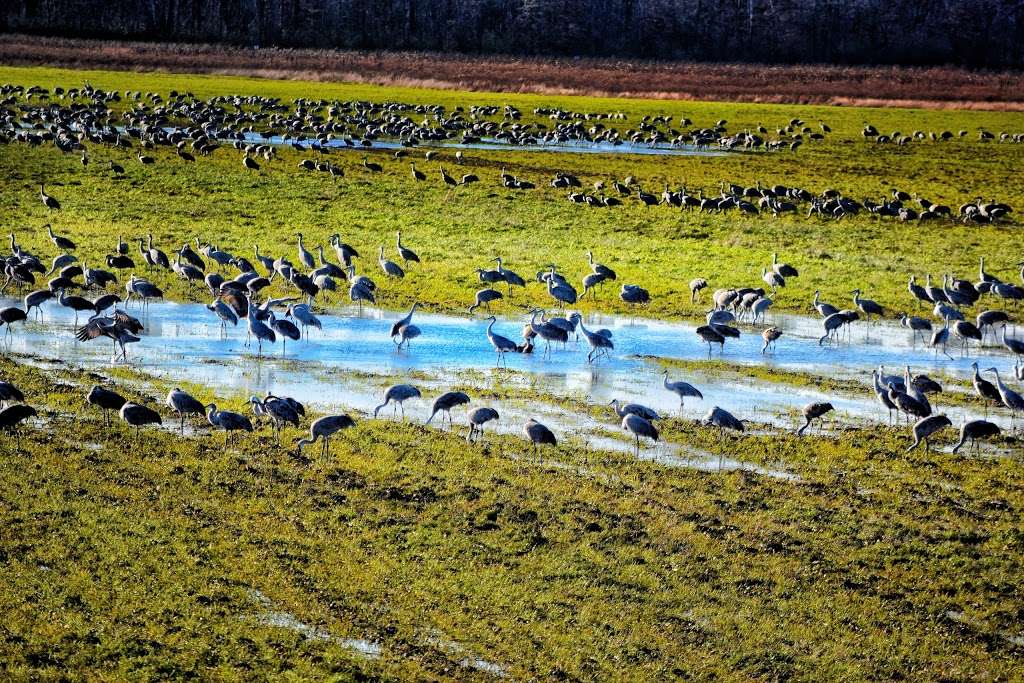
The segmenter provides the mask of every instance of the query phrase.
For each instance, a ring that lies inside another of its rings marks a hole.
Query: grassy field
[[[1024,550],[1024,473],[1017,438],[1000,439],[1010,456],[967,457],[919,450],[905,456],[907,429],[857,425],[803,440],[774,430],[731,438],[676,418],[660,422],[663,439],[699,451],[793,473],[795,479],[670,467],[567,443],[537,460],[520,437],[492,435],[472,446],[457,432],[367,419],[334,440],[330,459],[275,446],[269,427],[226,448],[221,433],[146,429],[139,435],[82,408],[88,386],[106,378],[128,397],[151,401],[167,392],[167,383],[125,367],[90,373],[65,364],[41,369],[24,358],[3,357],[0,377],[22,387],[41,419],[23,431],[20,452],[6,435],[0,441],[0,605],[0,663],[9,679],[102,679],[481,680],[504,676],[516,680],[1016,680],[1024,665],[1020,568]],[[405,101],[457,105],[513,103],[532,121],[536,105],[628,113],[623,129],[648,113],[684,114],[703,126],[728,118],[730,130],[781,125],[794,116],[830,124],[835,134],[794,154],[736,154],[718,157],[649,157],[468,150],[462,168],[443,152],[446,167],[481,175],[481,183],[448,193],[427,161],[428,181],[414,184],[407,163],[371,150],[385,172],[369,175],[355,152],[330,154],[346,173],[338,182],[296,168],[301,155],[286,148],[257,174],[243,171],[238,151],[224,148],[192,165],[159,148],[146,168],[129,153],[91,147],[89,167],[53,147],[0,146],[0,211],[24,248],[52,257],[43,223],[76,240],[82,261],[97,266],[117,241],[150,234],[167,253],[193,235],[250,257],[253,245],[294,259],[297,231],[313,246],[336,231],[363,253],[358,268],[379,281],[381,305],[400,308],[417,299],[433,310],[462,311],[480,286],[473,271],[495,255],[526,277],[553,261],[576,283],[588,271],[585,250],[653,294],[650,316],[699,316],[707,304],[690,304],[687,282],[700,275],[716,287],[757,285],[773,250],[802,273],[775,297],[780,310],[807,311],[813,291],[844,307],[854,285],[895,312],[909,306],[905,285],[910,273],[974,277],[980,255],[989,271],[1013,282],[1024,241],[1017,221],[995,225],[699,215],[661,207],[599,210],[571,204],[546,182],[560,169],[589,182],[633,176],[656,193],[665,182],[714,191],[720,181],[835,187],[858,199],[898,188],[953,205],[980,195],[1024,208],[1024,187],[1017,181],[1024,145],[978,142],[977,130],[1024,132],[1024,115],[1001,113],[640,101],[456,92],[170,74],[142,74],[0,67],[0,82],[157,91]],[[855,383],[763,368],[668,360],[676,368],[845,393],[857,391]],[[952,143],[878,147],[860,138],[864,120],[884,130],[970,130]],[[385,280],[374,259],[378,243],[393,253],[396,229],[424,261],[400,281]],[[548,298],[534,282],[495,309],[513,314]],[[501,167],[539,184],[533,191],[505,191],[496,180]],[[195,297],[168,272],[147,273],[177,301]],[[193,385],[196,397],[240,410],[244,399]],[[614,291],[608,288],[582,310],[624,311]],[[37,199],[40,181],[64,206],[49,214]],[[112,159],[128,171],[116,179],[103,166]],[[282,442],[293,445],[301,432],[287,428]]]
[[[8,439],[0,447],[0,490],[6,502],[0,544],[7,576],[1,589],[7,609],[0,650],[9,676],[137,678],[395,678],[493,678],[495,669],[469,663],[481,658],[516,679],[890,680],[909,676],[951,680],[1011,680],[1020,668],[1020,503],[1024,471],[1015,459],[970,459],[942,454],[889,455],[906,440],[888,429],[848,430],[836,438],[807,440],[770,436],[727,440],[669,421],[668,437],[712,448],[742,450],[751,461],[772,464],[782,459],[800,481],[672,469],[567,447],[533,462],[516,438],[494,437],[470,447],[457,435],[410,425],[367,421],[334,442],[331,459],[299,458],[274,447],[268,429],[225,451],[219,436],[178,437],[174,432],[144,431],[140,439],[119,424],[107,429],[96,412],[77,418],[73,433],[65,421],[93,379],[73,369],[42,371],[3,359],[0,372],[30,391],[48,429],[29,432],[19,454]],[[368,639],[380,653],[362,657],[346,639]],[[136,397],[121,370],[120,387]],[[164,389],[149,382],[145,394]]]
[[[515,103],[531,118],[533,108],[543,103],[585,111],[626,111],[633,126],[645,112],[685,115],[706,126],[723,117],[735,131],[762,123],[773,128],[798,115],[811,124],[825,119],[836,132],[824,142],[790,154],[738,153],[720,157],[651,157],[470,150],[461,168],[445,153],[441,160],[456,172],[476,172],[482,182],[450,193],[439,180],[435,164],[421,161],[420,168],[431,175],[425,183],[412,182],[407,161],[393,160],[388,152],[370,153],[386,170],[372,175],[362,169],[358,152],[330,155],[347,173],[339,182],[296,168],[300,153],[287,149],[256,175],[243,170],[238,152],[226,148],[191,165],[162,150],[153,151],[157,164],[143,168],[130,153],[94,149],[89,168],[54,149],[8,145],[0,156],[0,206],[23,245],[49,255],[53,250],[39,226],[48,221],[80,243],[87,263],[98,264],[120,233],[127,239],[153,232],[158,245],[168,252],[193,235],[251,257],[252,245],[295,259],[294,237],[301,230],[309,244],[322,243],[336,231],[363,253],[360,270],[382,279],[374,257],[378,244],[387,245],[391,259],[396,229],[425,262],[402,281],[385,284],[381,303],[402,308],[416,298],[432,309],[459,310],[469,305],[479,285],[473,270],[500,254],[508,267],[528,277],[553,261],[577,284],[588,270],[583,253],[588,249],[619,273],[620,281],[640,284],[652,292],[651,314],[672,317],[692,315],[704,307],[690,304],[687,283],[696,276],[708,278],[711,288],[762,284],[759,277],[773,250],[802,271],[777,297],[777,309],[808,310],[813,290],[842,307],[854,286],[895,311],[908,307],[905,283],[910,273],[974,277],[980,256],[988,256],[988,270],[1013,281],[1024,239],[1015,224],[900,223],[863,217],[837,222],[806,218],[685,213],[665,207],[644,208],[632,198],[623,207],[602,210],[569,203],[564,192],[546,186],[557,170],[578,174],[585,184],[633,175],[645,189],[658,193],[665,182],[717,194],[719,181],[803,186],[817,193],[832,186],[855,198],[884,196],[895,187],[953,206],[981,195],[1024,207],[1024,188],[1011,180],[1024,159],[1024,145],[977,142],[976,130],[1024,131],[1024,116],[1013,114],[704,103],[671,104],[646,101],[499,95],[198,76],[0,68],[0,82],[68,86],[88,82],[98,87],[162,92],[187,88],[202,98],[225,93],[255,93],[289,99],[300,96],[442,103],[446,106]],[[882,130],[970,130],[969,137],[946,144],[919,142],[905,147],[879,146],[863,141],[858,131],[866,119]],[[539,184],[537,191],[507,191],[496,182],[501,167]],[[49,214],[37,199],[40,180],[64,203],[60,213]],[[583,303],[582,309],[625,310],[608,287],[597,301]],[[185,287],[167,274],[153,276],[172,296],[183,299]],[[129,169],[125,178],[113,178],[103,164],[112,157]],[[542,303],[547,297],[535,283],[527,299]],[[513,312],[525,299],[520,293],[505,309]]]

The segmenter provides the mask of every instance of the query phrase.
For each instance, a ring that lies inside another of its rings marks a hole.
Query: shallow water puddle
[[[662,367],[650,359],[658,357],[697,360],[707,358],[707,346],[696,337],[693,324],[596,315],[587,325],[612,329],[616,355],[592,365],[586,363],[587,343],[572,341],[543,358],[543,344],[534,355],[509,354],[510,374],[494,368],[495,355],[486,337],[483,319],[416,312],[415,320],[424,332],[408,350],[397,351],[388,334],[391,322],[406,313],[372,309],[359,314],[352,308],[321,316],[324,329],[299,342],[289,343],[283,359],[281,344],[265,346],[266,357],[261,360],[245,344],[245,325],[230,329],[222,340],[219,322],[202,304],[155,303],[145,309],[131,308],[146,326],[142,342],[128,347],[132,366],[153,374],[178,377],[230,392],[263,395],[267,390],[319,405],[343,405],[370,412],[384,393],[353,377],[338,378],[337,373],[363,373],[418,384],[410,375],[422,376],[439,388],[460,381],[485,390],[500,381],[550,394],[606,405],[614,398],[643,403],[666,415],[679,415],[679,398],[662,387]],[[704,393],[704,401],[687,399],[681,416],[696,420],[717,404],[743,419],[795,430],[800,408],[808,402],[829,400],[836,408],[835,416],[876,422],[888,419],[868,386],[870,369],[882,364],[895,373],[910,364],[911,370],[968,379],[977,353],[982,353],[983,365],[1002,367],[1012,377],[1012,358],[1000,347],[972,351],[972,356],[950,360],[910,344],[910,332],[885,322],[852,329],[851,341],[822,347],[816,343],[821,321],[803,316],[779,315],[769,321],[787,330],[776,352],[762,356],[760,335],[750,330],[727,342],[724,355],[716,350],[711,357],[746,365],[760,364],[826,376],[853,377],[865,381],[864,398],[833,395],[813,389],[760,381],[723,380],[712,373],[669,371],[670,378],[690,381]],[[47,303],[44,322],[17,326],[9,350],[98,366],[110,363],[109,340],[78,343],[71,334],[72,311]],[[936,411],[945,413],[956,423],[980,417],[974,410],[943,407],[940,394],[933,402]],[[524,319],[500,319],[495,331],[517,339]],[[1008,429],[1010,416],[997,413],[989,418]]]
[[[341,645],[366,658],[376,658],[380,656],[382,648],[380,643],[364,639],[341,638],[334,636],[326,630],[306,624],[290,613],[276,609],[272,601],[261,592],[255,589],[251,589],[247,592],[251,600],[259,605],[264,610],[255,616],[256,621],[262,624],[290,630],[301,634],[305,637],[312,640],[327,640]]]

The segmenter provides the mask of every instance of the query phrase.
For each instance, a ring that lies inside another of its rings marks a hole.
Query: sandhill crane
[[[887,383],[889,400],[899,411],[904,413],[908,421],[912,417],[922,418],[930,416],[931,411],[930,406],[926,404],[902,390],[898,389],[896,383],[891,381]]]
[[[413,316],[419,306],[419,302],[414,302],[408,314],[392,324],[389,337],[393,338],[399,336],[402,328],[410,324]]]
[[[833,405],[829,402],[813,402],[806,405],[802,408],[802,412],[805,422],[796,432],[798,436],[802,436],[803,432],[812,424],[813,420],[818,419],[820,424],[824,415],[834,410]]]
[[[489,302],[504,298],[503,297],[502,293],[496,290],[489,288],[485,288],[477,291],[475,295],[475,303],[469,307],[469,311],[471,314],[482,305],[486,305],[489,311]]]
[[[701,392],[692,385],[684,381],[670,381],[668,377],[668,370],[663,371],[663,387],[669,391],[676,394],[679,398],[680,404],[680,416],[684,407],[684,400],[687,396],[703,400],[703,396]]]
[[[475,436],[483,433],[483,426],[488,422],[499,418],[498,412],[492,408],[488,407],[480,407],[469,412],[469,423],[470,429],[467,435],[467,441],[472,442]]]
[[[6,325],[5,338],[9,335],[13,336],[12,324],[15,322],[23,322],[27,320],[27,314],[24,310],[13,306],[0,309],[0,325]]]
[[[75,336],[78,341],[84,342],[101,337],[105,337],[111,339],[113,343],[112,363],[117,359],[117,348],[120,344],[122,357],[126,360],[126,344],[139,342],[141,338],[136,335],[143,330],[142,324],[135,318],[121,310],[115,309],[112,316],[108,317],[95,316],[75,332]]]
[[[441,177],[443,183],[448,186],[454,188],[458,186],[459,182],[452,176],[441,166],[439,166],[439,170]]]
[[[160,415],[152,409],[145,406],[130,402],[126,402],[119,411],[121,419],[130,426],[135,427],[136,431],[136,438],[138,438],[141,426],[149,424],[163,424]]]
[[[900,322],[901,326],[911,329],[913,332],[913,339],[915,343],[919,335],[928,332],[932,332],[933,328],[929,320],[915,316],[909,316],[905,314],[900,316]]]
[[[315,266],[315,262],[313,256],[304,246],[302,233],[297,233],[297,250],[300,263],[308,269],[313,269]]]
[[[301,332],[295,324],[285,318],[278,318],[272,311],[269,316],[269,323],[271,328],[282,341],[282,356],[286,355],[286,348],[287,340],[299,341],[302,336]]]
[[[259,171],[260,167],[259,164],[247,153],[243,156],[242,161],[243,167],[248,170]]]
[[[380,164],[373,162],[368,161],[368,155],[364,155],[362,161],[362,166],[367,170],[373,173],[377,173],[382,172],[383,168]]]
[[[981,439],[999,435],[1001,431],[998,426],[990,422],[983,420],[975,420],[964,424],[960,432],[960,438],[957,444],[952,448],[952,453],[957,453],[962,446],[969,440],[971,441],[971,448],[977,448],[980,453],[980,447],[977,442]]]
[[[1002,404],[1002,399],[997,388],[992,383],[981,377],[977,361],[971,364],[973,371],[972,382],[975,392],[982,400],[986,406],[986,414],[987,416],[988,402],[994,402],[997,406]]]
[[[518,349],[517,344],[512,340],[492,331],[497,320],[495,316],[490,316],[487,320],[489,321],[486,331],[488,339],[495,350],[497,355],[497,364],[499,367],[504,359],[507,368],[507,360],[504,355],[509,352],[516,352]]]
[[[110,411],[119,411],[126,402],[125,398],[113,391],[104,388],[98,385],[93,385],[86,397],[86,404],[95,406],[101,410],[104,416],[105,425],[109,425],[109,415]]]
[[[65,252],[76,250],[76,245],[72,240],[54,233],[50,224],[46,224],[47,232],[50,239],[57,248]]]
[[[798,277],[799,275],[797,269],[786,263],[777,263],[777,253],[772,253],[772,271],[783,278]]]
[[[14,404],[0,411],[0,431],[15,434],[16,448],[20,452],[20,434],[19,425],[29,418],[37,416],[37,410],[25,404]]]
[[[153,266],[158,266],[166,269],[170,269],[170,263],[166,254],[161,250],[153,246],[153,236],[150,232],[148,236],[147,248],[145,253],[149,255],[146,258],[148,263]]]
[[[407,264],[411,262],[420,263],[420,258],[416,253],[402,244],[401,233],[399,230],[396,235],[396,244],[399,255],[403,260]]]
[[[620,291],[620,299],[624,302],[632,306],[640,305],[645,306],[650,303],[651,298],[649,292],[645,289],[637,285],[631,284],[623,284]]]
[[[576,290],[566,282],[562,281],[558,281],[553,277],[547,278],[547,290],[549,295],[564,306],[576,304],[578,296]],[[554,275],[554,267],[552,266],[550,270],[550,274]]]
[[[426,175],[421,171],[417,170],[414,162],[410,162],[411,172],[412,178],[417,182],[426,180]]]
[[[405,272],[398,264],[384,257],[384,246],[379,246],[379,256],[378,261],[385,274],[390,277],[404,278]]]
[[[286,317],[293,318],[299,321],[307,337],[310,326],[322,331],[322,323],[318,317],[313,313],[308,304],[294,304],[288,306],[285,313]]]
[[[355,426],[355,421],[347,415],[332,415],[319,418],[310,425],[310,437],[298,441],[296,445],[298,455],[300,455],[303,447],[314,443],[322,438],[321,456],[325,457],[329,456],[330,440],[331,436],[340,431]]]
[[[254,432],[253,426],[249,417],[240,413],[228,411],[218,411],[216,403],[210,403],[206,408],[207,421],[212,426],[220,429],[225,432],[225,448],[228,443],[228,433],[232,431],[239,431]]]
[[[300,404],[292,399],[278,397],[268,392],[262,401],[257,396],[250,397],[250,402],[253,406],[254,413],[258,415],[264,415],[269,418],[275,433],[276,443],[280,446],[280,431],[284,425],[291,424],[298,427],[300,423]]]
[[[250,302],[247,307],[247,317],[248,331],[251,336],[256,338],[258,343],[258,358],[262,358],[262,343],[265,341],[272,343],[276,343],[276,334],[269,326],[257,317],[256,307]]]
[[[621,425],[623,429],[632,433],[635,438],[635,451],[638,456],[639,454],[641,436],[652,439],[652,441],[657,442],[659,438],[659,433],[657,429],[649,420],[634,413],[628,413],[623,417]]]
[[[166,404],[171,410],[179,415],[180,419],[180,430],[183,434],[185,417],[188,415],[204,415],[206,411],[204,405],[189,394],[179,388],[176,387],[170,391],[166,399]]]
[[[260,254],[260,250],[258,245],[254,245],[254,252],[256,259],[264,268],[267,273],[270,274],[274,272],[274,259]]]
[[[502,257],[497,257],[493,260],[497,262],[497,269],[508,286],[508,292],[511,296],[511,289],[513,285],[521,287],[525,287],[525,281],[521,276],[514,272],[503,267]]]
[[[944,415],[933,415],[922,419],[915,423],[912,429],[912,434],[914,438],[914,442],[905,450],[909,452],[917,448],[922,441],[926,444],[926,453],[930,451],[929,437],[947,427],[951,427],[953,423]]]
[[[1002,381],[997,369],[993,367],[986,370],[986,372],[990,372],[994,374],[996,379],[996,387],[1003,405],[1011,411],[1011,416],[1013,419],[1018,411],[1024,411],[1024,396],[1006,386]]]
[[[779,287],[785,287],[785,281],[784,277],[773,271],[769,271],[763,267],[762,270],[762,279],[772,290],[773,294],[776,293]]]
[[[952,356],[950,356],[946,350],[946,346],[949,340],[950,331],[947,320],[943,328],[936,330],[932,335],[930,342],[930,344],[935,351],[936,357],[941,347],[942,353],[952,360]]]
[[[908,284],[908,290],[918,301],[918,306],[922,303],[933,303],[928,293],[925,288],[917,284],[916,283],[916,276],[911,275]]]
[[[856,289],[851,291],[853,295],[853,301],[856,307],[869,319],[873,315],[880,316],[884,315],[884,308],[872,300],[861,298],[861,289]]]
[[[226,328],[228,323],[237,327],[238,317],[232,309],[225,303],[219,299],[216,299],[206,307],[217,315],[221,322],[221,333],[222,339],[226,334]]]
[[[531,313],[531,318],[529,323],[529,327],[532,333],[545,341],[545,356],[550,356],[550,343],[553,341],[566,343],[568,339],[568,333],[563,329],[551,324],[550,322],[542,322],[539,326],[536,322],[536,316],[544,312],[539,309],[534,309]]]
[[[744,432],[744,427],[743,422],[727,411],[715,405],[708,413],[702,421],[702,424],[706,426],[716,426],[719,430],[719,435],[722,436],[724,428],[740,432]]]
[[[872,369],[873,388],[877,399],[881,405],[887,409],[888,413],[888,417],[891,422],[893,411],[898,409],[889,396],[887,387],[884,386],[880,378],[880,371]]]
[[[695,302],[699,299],[700,292],[708,286],[707,280],[703,278],[694,278],[689,283],[689,287],[691,294],[691,303]]]
[[[440,412],[448,416],[449,424],[453,425],[453,423],[450,410],[458,406],[470,403],[470,398],[466,393],[459,391],[450,391],[441,395],[434,401],[430,417],[427,419],[426,424],[430,424],[434,417]],[[442,426],[443,424],[444,415],[442,415]]]
[[[358,251],[348,244],[341,241],[340,235],[336,233],[331,236],[329,241],[334,248],[340,262],[347,268],[352,265],[352,259],[359,257]]]
[[[641,404],[633,403],[624,404],[617,399],[613,399],[610,403],[618,417],[622,418],[630,414],[635,414],[649,421],[661,420],[661,416],[654,410]]]
[[[40,191],[39,195],[41,201],[46,208],[50,210],[59,210],[61,206],[60,202],[55,198],[46,193],[43,184],[40,184]]]
[[[826,318],[839,312],[839,309],[828,303],[820,301],[820,291],[815,289],[812,305],[823,318]]]
[[[769,327],[762,331],[762,337],[764,341],[764,344],[762,348],[762,354],[763,356],[770,346],[773,347],[777,340],[779,338],[784,334],[778,327]]]
[[[711,325],[705,325],[697,327],[695,332],[704,342],[708,344],[709,353],[708,354],[710,359],[713,343],[720,343],[720,351],[724,352],[724,348],[725,336]]]
[[[953,323],[952,330],[956,337],[961,339],[962,353],[969,353],[969,340],[975,340],[980,343],[982,339],[982,335],[979,329],[973,323],[966,321],[958,320]]]
[[[595,263],[592,252],[589,249],[586,253],[588,260],[588,262],[594,274],[601,275],[604,279],[611,280],[615,280],[617,277],[615,271],[601,263]]]
[[[578,326],[591,348],[587,356],[588,364],[601,355],[608,355],[608,351],[614,349],[614,344],[611,338],[603,334],[589,330],[584,325],[580,319]]]
[[[1018,355],[1024,355],[1024,343],[1016,339],[1006,337],[1006,324],[1004,323],[1002,327],[1002,343],[1004,347],[1012,353]]]
[[[524,424],[524,431],[527,437],[534,446],[536,455],[540,460],[541,447],[544,445],[549,445],[557,447],[557,439],[552,431],[546,426],[532,418]]]
[[[395,413],[401,408],[402,419],[404,422],[404,401],[414,398],[421,398],[421,392],[417,388],[407,384],[397,384],[388,388],[385,394],[383,403],[375,407],[374,412],[374,417],[376,418],[380,409],[393,402],[395,403]]]
[[[6,406],[13,402],[24,402],[25,398],[23,392],[12,383],[0,381],[0,404]]]

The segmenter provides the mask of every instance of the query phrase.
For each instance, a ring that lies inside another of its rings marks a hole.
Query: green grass
[[[41,369],[3,357],[0,376],[23,388],[44,422],[23,431],[21,452],[6,435],[0,443],[0,605],[0,659],[9,678],[186,679],[486,679],[491,675],[462,665],[477,656],[502,666],[512,679],[583,680],[1013,680],[1022,667],[1020,578],[1024,479],[1018,438],[996,440],[1011,457],[967,457],[919,450],[906,456],[907,430],[873,426],[802,439],[776,431],[733,438],[676,418],[661,422],[663,438],[682,447],[794,473],[796,482],[741,472],[702,472],[666,467],[568,442],[536,464],[521,437],[491,435],[471,446],[460,435],[417,425],[365,420],[334,441],[331,458],[293,456],[300,430],[286,429],[280,449],[266,427],[225,449],[222,434],[144,430],[140,436],[83,409],[82,397],[96,377],[70,367]],[[954,205],[979,193],[1024,207],[1024,187],[1015,181],[1024,147],[974,141],[878,148],[859,139],[865,119],[883,129],[1024,130],[1021,114],[797,107],[494,95],[214,77],[0,68],[0,82],[147,90],[402,100],[454,105],[515,103],[528,113],[539,104],[628,113],[633,126],[643,113],[686,114],[702,125],[726,117],[732,129],[804,118],[828,120],[836,136],[794,154],[664,158],[470,151],[466,165],[484,181],[449,195],[436,179],[414,186],[406,165],[378,154],[386,172],[369,178],[353,153],[331,155],[347,174],[339,183],[297,170],[298,155],[287,149],[261,174],[244,174],[236,151],[225,149],[191,166],[158,149],[156,166],[143,168],[128,154],[95,148],[88,169],[53,148],[0,147],[0,207],[23,247],[53,256],[41,226],[48,221],[80,243],[79,257],[94,266],[117,240],[152,232],[165,252],[195,235],[250,257],[253,243],[293,258],[296,231],[314,245],[336,231],[364,253],[359,266],[381,284],[381,304],[403,307],[416,298],[435,310],[462,310],[479,287],[472,270],[498,254],[526,277],[553,260],[576,281],[586,271],[585,250],[653,293],[652,316],[698,315],[705,305],[689,303],[688,280],[703,275],[715,287],[756,283],[773,249],[802,272],[777,298],[779,309],[806,311],[814,288],[840,306],[853,285],[894,310],[906,306],[905,278],[912,272],[973,274],[981,254],[989,270],[1009,280],[1024,241],[1017,227],[703,216],[635,206],[605,212],[572,205],[545,184],[556,169],[576,173],[586,182],[635,175],[648,190],[669,182],[710,189],[722,180],[841,188],[853,196],[878,195],[893,185]],[[691,363],[674,366],[846,393],[854,385],[765,368]],[[391,246],[397,229],[425,261],[402,281],[384,281],[373,258],[377,243]],[[171,382],[124,369],[103,372],[137,401],[164,395]],[[608,414],[606,408],[512,384],[492,387],[493,395],[558,401],[568,411]],[[265,623],[268,608],[331,634],[326,640]],[[513,193],[496,187],[501,166],[541,184],[537,191]],[[496,309],[512,313],[547,297],[533,284]],[[340,640],[363,637],[382,643],[380,658],[363,659]],[[191,386],[197,397],[240,410],[245,399]],[[36,196],[40,180],[65,206],[48,216]],[[151,274],[173,299],[187,299],[186,288],[166,274]],[[583,309],[624,310],[612,291]],[[113,180],[101,167],[110,158],[126,165],[127,177]]]
[[[777,310],[807,310],[815,288],[836,305],[850,305],[849,291],[856,286],[894,312],[910,308],[904,284],[911,273],[975,277],[979,256],[988,255],[987,270],[1013,281],[1024,238],[1016,225],[906,224],[862,218],[835,223],[804,219],[685,214],[663,207],[644,210],[632,200],[617,210],[596,210],[568,203],[562,191],[545,186],[557,169],[578,174],[585,183],[634,175],[647,190],[659,191],[664,182],[713,191],[721,179],[744,184],[780,182],[819,191],[833,186],[856,198],[879,197],[895,186],[953,206],[982,194],[1024,208],[1024,190],[1011,180],[1024,160],[1024,145],[979,143],[974,133],[980,126],[995,131],[1024,129],[1024,114],[884,109],[880,110],[707,103],[676,103],[499,95],[211,77],[0,68],[0,82],[70,86],[87,81],[99,87],[166,91],[187,88],[202,96],[239,91],[283,97],[310,96],[442,103],[448,106],[513,102],[529,114],[540,102],[584,110],[629,112],[621,128],[636,125],[644,112],[684,113],[703,125],[725,117],[733,131],[763,122],[772,127],[798,115],[813,125],[819,117],[828,121],[836,133],[821,145],[806,145],[797,153],[662,158],[469,150],[464,169],[442,154],[447,167],[478,173],[483,182],[451,193],[442,188],[433,163],[419,163],[431,175],[426,183],[413,184],[407,164],[376,153],[386,172],[371,176],[359,166],[359,153],[333,153],[332,158],[347,174],[336,186],[329,178],[297,169],[299,154],[287,148],[258,175],[244,172],[238,152],[225,148],[193,165],[181,161],[165,150],[155,150],[156,165],[142,168],[132,154],[94,148],[92,164],[84,170],[75,155],[9,144],[0,156],[0,206],[23,245],[49,255],[54,251],[38,227],[48,221],[80,243],[85,260],[97,265],[119,234],[131,239],[151,231],[166,252],[195,235],[251,258],[253,244],[295,260],[295,233],[302,231],[311,245],[338,231],[363,253],[359,269],[382,281],[375,257],[378,244],[386,245],[391,259],[397,229],[425,261],[403,281],[385,283],[381,303],[401,308],[417,298],[434,310],[464,310],[480,286],[473,270],[499,254],[511,268],[528,277],[553,261],[576,283],[588,271],[583,252],[592,247],[598,259],[618,270],[620,281],[645,285],[654,296],[650,314],[674,318],[697,313],[703,305],[690,305],[687,283],[696,276],[708,278],[711,288],[760,284],[761,269],[775,250],[802,273],[777,295]],[[865,119],[882,128],[971,130],[971,137],[946,144],[916,143],[903,148],[865,144],[858,132]],[[540,184],[538,191],[514,192],[498,187],[497,174],[501,167]],[[525,303],[549,300],[535,282],[526,298],[520,293],[497,308],[514,314]],[[580,308],[624,311],[612,286]],[[64,203],[64,210],[49,216],[36,197],[40,180]],[[114,179],[101,166],[112,157],[128,168],[127,178]],[[185,298],[185,288],[166,275],[154,277],[175,298]]]
[[[469,655],[502,665],[514,679],[540,678],[649,680],[683,676],[728,679],[1009,679],[1019,670],[1021,651],[1007,637],[1019,636],[1022,468],[1019,459],[959,457],[936,453],[893,456],[906,437],[888,429],[847,430],[836,438],[746,437],[719,442],[714,432],[670,422],[666,431],[672,440],[742,452],[747,460],[768,465],[782,461],[803,480],[788,482],[742,473],[697,473],[564,446],[537,465],[517,438],[492,436],[472,447],[457,436],[411,424],[365,421],[335,441],[330,459],[300,459],[274,447],[267,428],[225,451],[219,435],[184,438],[148,429],[139,438],[119,424],[107,430],[96,413],[77,418],[73,433],[60,429],[92,380],[73,370],[41,371],[3,360],[0,372],[30,392],[51,430],[26,432],[20,454],[9,440],[0,445],[0,490],[6,509],[0,543],[6,578],[1,589],[7,609],[0,649],[9,676],[134,678],[383,678],[490,677],[459,665]],[[254,589],[282,611],[335,637],[380,641],[382,656],[367,661],[336,640],[310,638],[263,622]]]

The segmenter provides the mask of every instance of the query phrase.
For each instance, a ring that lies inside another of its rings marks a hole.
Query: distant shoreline
[[[527,58],[508,56],[471,56],[434,53],[303,50],[55,38],[10,34],[0,36],[0,63],[15,66],[47,66],[138,71],[161,71],[246,76],[281,79],[370,83],[383,85],[502,92],[620,97],[669,100],[705,100],[756,103],[1024,111],[1024,71],[973,71],[957,67],[926,67],[728,64],[601,59]]]

